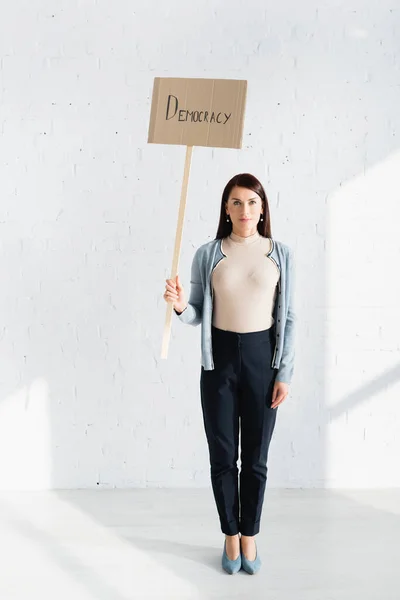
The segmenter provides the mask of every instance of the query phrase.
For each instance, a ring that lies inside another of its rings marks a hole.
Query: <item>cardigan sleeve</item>
[[[294,297],[296,272],[293,252],[289,247],[286,259],[287,287],[288,285],[288,307],[285,325],[284,334],[283,351],[276,378],[276,380],[289,384],[291,383],[294,368],[295,350],[295,328],[296,324],[295,303]]]

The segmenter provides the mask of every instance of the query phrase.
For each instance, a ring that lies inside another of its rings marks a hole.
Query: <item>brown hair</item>
[[[228,201],[231,191],[235,186],[244,187],[253,191],[256,192],[264,204],[263,215],[263,222],[259,221],[257,227],[259,234],[265,237],[271,237],[271,226],[268,200],[264,188],[258,179],[254,176],[248,173],[242,173],[236,175],[229,180],[224,189],[222,196],[221,203],[220,218],[217,233],[215,239],[221,239],[230,235],[232,231],[232,224],[231,220],[227,221],[225,206]]]

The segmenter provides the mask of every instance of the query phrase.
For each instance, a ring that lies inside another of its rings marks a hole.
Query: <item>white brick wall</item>
[[[0,39],[0,301],[0,487],[4,489],[148,486],[209,486],[208,456],[199,401],[200,331],[174,321],[168,361],[159,359],[165,314],[162,292],[171,265],[185,148],[146,144],[153,76],[247,78],[249,87],[243,150],[194,148],[180,272],[188,289],[190,265],[195,248],[215,235],[222,187],[235,172],[251,171],[263,181],[269,195],[274,236],[294,247],[297,265],[298,355],[290,398],[280,408],[269,460],[269,486],[399,487],[400,370],[399,197],[400,13],[394,0],[334,2],[274,2],[270,0],[191,3],[175,0],[169,2],[43,1],[1,0]]]

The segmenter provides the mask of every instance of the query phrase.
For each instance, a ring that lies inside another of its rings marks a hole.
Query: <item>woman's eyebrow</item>
[[[232,196],[232,200],[237,200],[241,201],[241,199],[233,197]],[[258,198],[256,197],[248,199],[249,201],[251,200],[255,200]]]

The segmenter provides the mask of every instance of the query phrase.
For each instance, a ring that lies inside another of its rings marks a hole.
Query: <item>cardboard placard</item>
[[[148,137],[149,143],[232,148],[241,148],[244,120],[247,85],[247,80],[191,78],[165,78],[155,77],[154,82]]]

